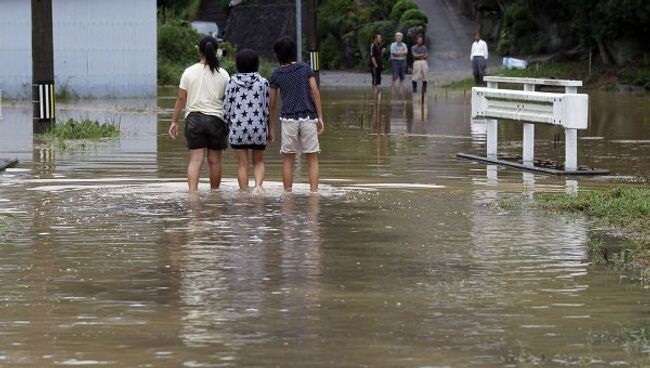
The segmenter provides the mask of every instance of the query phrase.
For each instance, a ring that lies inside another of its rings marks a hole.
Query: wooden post
[[[55,120],[55,99],[54,76],[53,53],[53,41],[52,0],[31,0],[32,28],[32,68],[33,84],[32,89],[33,113],[33,129],[34,133],[43,133]]]
[[[305,29],[306,33],[308,50],[310,55],[310,60],[311,66],[315,74],[317,82],[320,83],[319,73],[320,69],[320,61],[318,35],[317,21],[317,13],[318,9],[317,0],[305,0],[306,4],[305,10],[306,12],[306,19]]]

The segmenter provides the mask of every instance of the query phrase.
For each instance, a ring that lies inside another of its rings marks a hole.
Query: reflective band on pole
[[[44,114],[43,119],[49,119],[50,117],[50,113],[49,115],[50,110],[49,91],[48,85],[43,85],[44,93],[44,99],[43,97],[44,103]]]
[[[320,69],[319,51],[310,51],[310,59],[312,70],[317,71],[321,70]]]
[[[53,119],[55,118],[55,97],[54,84],[50,84],[50,102],[51,100],[50,107],[50,118]]]
[[[38,87],[39,91],[39,112],[40,110],[39,117],[40,119],[44,119],[44,107],[43,90],[44,86],[43,85],[39,85]]]
[[[50,120],[54,119],[55,113],[55,91],[53,83],[40,83],[37,85],[38,89],[38,118],[41,120]]]

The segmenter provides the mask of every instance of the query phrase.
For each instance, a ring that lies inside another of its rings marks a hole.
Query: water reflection
[[[161,100],[160,122],[151,121],[151,112],[132,103],[122,116],[126,141],[50,155],[30,154],[17,170],[0,176],[0,210],[14,212],[20,224],[0,247],[0,292],[4,313],[0,313],[0,366],[49,366],[57,364],[176,367],[181,366],[457,366],[552,365],[591,362],[595,365],[648,365],[647,347],[629,351],[619,337],[621,326],[643,327],[650,303],[646,287],[591,262],[587,249],[591,225],[587,219],[527,209],[502,209],[493,204],[503,196],[610,185],[604,180],[547,177],[456,159],[454,155],[484,143],[479,128],[469,121],[466,95],[432,90],[425,104],[339,89],[323,91],[325,114],[331,122],[323,139],[322,174],[327,183],[321,197],[299,192],[283,195],[279,181],[280,156],[275,145],[268,148],[268,188],[263,197],[238,192],[234,179],[226,181],[222,191],[187,195],[184,178],[186,152],[183,143],[161,138],[168,125],[170,99]],[[644,154],[645,144],[583,140],[584,153],[615,165],[617,154],[633,147]],[[621,172],[648,171],[647,163],[632,154],[621,161]],[[517,142],[520,129],[504,123],[501,132],[506,151]],[[225,177],[235,178],[234,160],[225,156]],[[638,130],[636,139],[650,139],[646,130]],[[540,149],[552,152],[541,137]],[[79,114],[102,114],[89,109]]]

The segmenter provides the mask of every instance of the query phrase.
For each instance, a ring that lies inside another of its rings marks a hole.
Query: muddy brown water
[[[433,90],[424,106],[410,98],[403,100],[384,92],[380,104],[364,89],[324,89],[327,132],[322,138],[322,188],[320,196],[309,195],[302,183],[291,196],[281,193],[278,143],[267,149],[267,191],[261,196],[239,193],[234,180],[235,170],[232,153],[225,154],[225,180],[222,191],[211,193],[203,181],[201,194],[189,196],[183,181],[186,159],[182,140],[174,142],[166,137],[174,91],[161,91],[159,100],[87,101],[61,104],[59,117],[84,116],[121,123],[121,139],[51,151],[31,139],[30,106],[4,101],[0,157],[19,157],[20,166],[0,175],[0,210],[10,214],[0,242],[0,367],[38,367],[58,365],[140,367],[358,367],[644,366],[650,363],[650,290],[637,273],[620,273],[594,262],[587,249],[597,230],[587,218],[528,210],[503,210],[493,205],[498,198],[542,192],[560,192],[612,186],[622,182],[645,186],[650,168],[650,112],[648,95],[591,94],[591,129],[580,134],[579,163],[609,169],[611,176],[581,179],[540,176],[458,159],[455,154],[484,148],[484,125],[469,122],[469,95]],[[562,158],[562,146],[554,143],[554,128],[537,129],[537,156]],[[514,123],[500,125],[501,151],[515,154],[521,149],[521,128]],[[298,181],[304,183],[304,167]]]

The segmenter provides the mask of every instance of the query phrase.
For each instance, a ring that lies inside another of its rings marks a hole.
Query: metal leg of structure
[[[535,132],[535,128],[534,124],[525,123],[523,127],[523,161],[525,165],[534,165],[534,146]]]
[[[496,159],[497,157],[498,137],[497,120],[486,120],[486,130],[487,152],[487,157],[489,158]]]
[[[567,128],[565,131],[565,170],[577,170],[577,129],[573,129]]]

